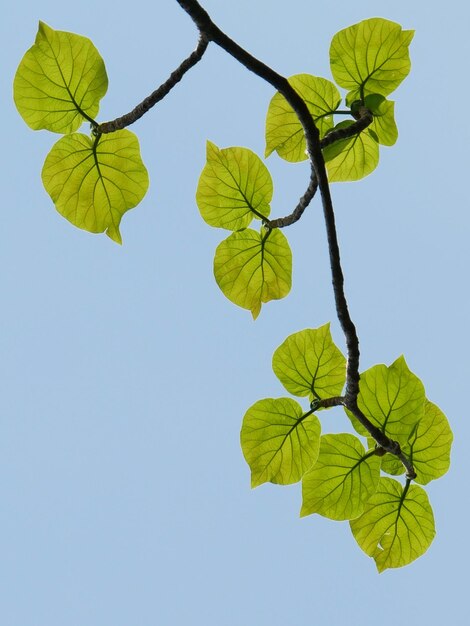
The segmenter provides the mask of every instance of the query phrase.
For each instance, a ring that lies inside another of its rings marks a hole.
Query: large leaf
[[[409,438],[408,444],[402,446],[404,453],[408,455],[417,474],[416,481],[421,484],[426,484],[432,480],[440,477],[446,473],[450,464],[450,453],[453,435],[446,417],[442,411],[432,403],[426,400],[424,414]]]
[[[269,156],[274,150],[284,159],[291,162],[299,162],[307,159],[305,138],[303,128],[296,114],[282,95],[278,92],[272,99],[268,109],[266,123],[266,148],[265,157]],[[289,82],[306,103],[309,110],[320,132],[321,138],[333,125],[332,113],[337,109],[341,99],[339,92],[334,84],[325,79],[306,74],[299,74],[289,78]]]
[[[371,18],[338,32],[333,38],[330,49],[330,63],[333,76],[338,85],[344,88],[355,92],[355,97],[363,99],[366,94],[375,93],[386,96],[396,89],[408,74],[411,66],[409,55],[409,47],[415,31],[404,31],[399,24],[380,18]]]
[[[261,219],[269,216],[273,190],[272,179],[266,167],[256,154],[247,148],[235,147],[220,149],[211,142],[207,142],[207,160],[199,180],[196,196],[197,203],[202,217],[209,225],[235,231],[246,228],[255,217]]]
[[[251,481],[252,487],[268,482],[286,485],[298,482],[306,471],[310,469],[318,457],[320,437],[320,422],[312,412],[305,413],[297,402],[288,398],[258,400],[248,411],[244,417],[241,432],[241,445],[244,456],[251,469]]]
[[[320,399],[339,395],[345,383],[346,371],[346,358],[332,341],[329,323],[315,329],[307,329],[290,335],[274,352],[272,364],[274,372],[286,389],[295,396],[308,396],[311,400],[315,398]]]
[[[94,119],[99,109],[99,102],[106,92],[108,83],[104,62],[93,44],[88,38],[67,32],[57,31],[40,21],[35,43],[26,53],[17,70],[14,81],[14,99],[19,112],[27,124],[34,130],[45,129],[59,133],[70,133],[78,129],[85,119]]]
[[[424,387],[420,379],[410,371],[403,356],[401,356],[389,367],[381,364],[374,366],[362,374],[360,378],[360,392],[358,396],[358,406],[370,421],[388,436],[404,444],[408,443],[408,438],[415,426],[424,415],[425,399]],[[352,418],[353,427],[361,434],[367,436],[367,431],[356,419]]]
[[[291,287],[292,263],[292,254],[286,238],[280,230],[276,229],[269,232],[262,228],[261,233],[250,229],[233,233],[217,247],[214,260],[214,275],[217,283],[226,297],[234,303],[251,311],[254,318],[258,317],[262,304],[274,299],[280,299],[287,295]]]
[[[423,554],[429,547],[435,535],[434,516],[426,493],[420,486],[407,484],[404,490],[400,483],[389,478],[380,478],[377,490],[367,503],[363,514],[358,518],[350,522],[352,532],[359,546],[370,556],[374,558],[379,572],[389,568],[395,568],[405,566]]]
[[[128,130],[121,130],[112,134],[100,136],[99,140],[77,133],[65,136],[53,146],[45,161],[42,173],[42,180],[59,213],[76,226],[93,233],[105,232],[112,239],[118,243],[122,243],[119,226],[123,214],[141,201],[148,189],[148,173],[141,159],[139,144],[136,136]]]
[[[357,518],[363,511],[365,505],[371,496],[375,493],[380,473],[380,458],[373,453],[366,453],[360,441],[354,436],[350,434],[330,434],[321,437],[319,457],[315,465],[302,478],[302,491],[303,501],[300,515],[304,516],[317,513],[334,520],[343,520]]]
[[[323,152],[330,182],[340,182],[355,181],[363,178],[368,175],[377,167],[379,160],[379,146],[376,137],[368,128],[360,133],[348,138],[337,141],[325,148]],[[338,124],[335,129],[345,128],[353,124],[353,121],[349,120]]]

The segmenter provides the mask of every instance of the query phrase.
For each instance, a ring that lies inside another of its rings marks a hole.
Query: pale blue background
[[[292,332],[331,321],[335,341],[344,346],[334,312],[323,223],[318,198],[300,223],[287,231],[294,253],[294,285],[288,299],[266,306],[257,321],[225,299],[212,278],[213,250],[224,235],[201,221],[193,196],[204,161],[206,138],[220,146],[243,145],[263,154],[265,112],[273,90],[212,45],[204,59],[160,105],[135,125],[152,182],[143,204],[122,219],[123,246],[76,229],[57,214],[40,181],[42,163],[56,136],[31,132],[18,115],[11,98],[13,75],[23,54],[33,44],[39,18],[55,28],[89,35],[105,59],[111,84],[98,116],[102,122],[128,111],[159,84],[196,44],[196,30],[175,0],[157,2],[18,0],[2,10],[0,96],[2,143],[0,234],[0,407],[0,625],[7,626],[143,626],[157,625],[253,626],[362,624],[464,625],[468,616],[469,427],[468,422],[468,190],[469,14],[466,2],[373,1],[322,3],[309,0],[204,2],[216,22],[240,43],[286,76],[304,71],[329,78],[328,47],[333,33],[366,17],[383,16],[417,31],[412,47],[413,72],[394,95],[400,138],[394,149],[382,149],[379,169],[363,182],[333,186],[350,308],[360,332],[363,370],[378,362],[390,363],[402,353],[426,385],[428,396],[447,413],[455,433],[452,470],[429,488],[439,534],[427,554],[409,567],[377,575],[374,563],[356,546],[347,525],[315,517],[299,520],[300,489],[263,486],[253,491],[239,445],[239,428],[244,411],[259,398],[286,395],[270,369],[272,351]],[[275,180],[274,216],[289,213],[307,185],[308,166],[287,164],[273,156],[267,161]],[[326,431],[348,428],[342,413],[324,413]]]

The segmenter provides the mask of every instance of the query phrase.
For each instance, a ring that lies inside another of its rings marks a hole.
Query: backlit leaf
[[[263,228],[260,233],[251,229],[247,229],[233,233],[217,247],[214,260],[214,275],[217,283],[226,297],[239,306],[251,311],[254,319],[258,316],[262,305],[268,301],[285,297],[291,289],[292,261],[292,254],[286,238],[279,229],[274,229],[269,233]]]
[[[299,162],[307,159],[305,138],[303,128],[296,114],[282,95],[278,92],[272,99],[269,105],[266,122],[266,148],[265,157],[269,156],[274,150],[284,159],[291,162]],[[299,74],[289,78],[289,82],[305,102],[320,132],[321,138],[333,125],[332,113],[338,108],[341,98],[336,86],[328,80],[306,74]]]
[[[139,144],[136,136],[128,130],[121,130],[108,135],[102,135],[98,141],[83,134],[77,133],[65,136],[54,145],[46,158],[42,172],[42,180],[59,213],[76,226],[93,233],[105,232],[112,239],[118,243],[122,243],[119,226],[123,214],[141,201],[148,189],[148,173],[141,159]]]
[[[70,133],[78,129],[85,119],[94,119],[99,109],[99,102],[106,92],[108,83],[104,62],[93,44],[88,38],[67,32],[57,31],[40,21],[35,43],[26,53],[17,70],[14,81],[14,99],[18,110],[26,123],[34,130],[45,129],[59,133]]]
[[[398,130],[395,122],[394,113],[394,102],[385,99],[384,97],[377,94],[371,94],[365,98],[365,105],[373,114],[373,122],[368,128],[374,132],[377,137],[379,144],[390,146],[394,145],[398,137]]]
[[[354,90],[355,97],[362,100],[365,95],[375,93],[386,96],[396,89],[408,74],[411,66],[409,55],[409,47],[415,31],[404,31],[399,24],[380,18],[371,18],[340,31],[333,37],[330,49],[330,63],[333,76],[338,85],[349,90]]]
[[[368,175],[377,167],[379,160],[379,146],[377,140],[368,128],[350,138],[340,140],[326,147],[323,152],[330,182],[340,182],[355,181],[363,178]],[[354,122],[349,120],[338,124],[335,128],[345,128]]]
[[[426,492],[419,486],[412,484],[404,488],[395,479],[381,478],[378,484],[377,490],[367,503],[363,514],[350,522],[352,532],[359,546],[370,556],[375,560],[378,571],[381,572],[388,568],[395,568],[405,566],[423,554],[431,544],[435,535],[434,516]]]
[[[302,478],[302,506],[300,515],[304,516],[317,513],[334,520],[343,520],[357,518],[363,511],[365,505],[371,496],[375,493],[380,473],[380,459],[372,453],[366,453],[358,438],[350,434],[329,434],[321,437],[319,457],[314,466]]]
[[[287,397],[277,399],[266,399],[256,402],[247,412],[244,417],[241,432],[241,445],[244,456],[251,469],[251,483],[252,487],[268,482],[286,485],[298,482],[306,471],[312,467],[318,456],[320,437],[320,422],[312,412],[305,413],[297,402]]]
[[[403,452],[408,455],[417,474],[416,481],[421,484],[426,484],[432,480],[440,477],[446,473],[450,464],[450,453],[453,435],[446,417],[442,411],[432,403],[426,400],[424,415],[409,438],[408,444],[402,446]]]
[[[207,142],[207,160],[199,180],[196,196],[197,203],[202,217],[209,225],[234,231],[243,229],[249,226],[254,217],[260,219],[269,215],[273,191],[272,179],[266,167],[256,154],[247,148],[235,147],[220,149],[211,142]]]
[[[346,359],[333,342],[329,323],[316,329],[307,329],[290,335],[274,352],[272,365],[274,372],[286,389],[295,396],[308,396],[311,401],[315,398],[320,399],[339,395],[345,383],[346,371]]]
[[[420,379],[410,371],[403,356],[400,356],[390,367],[380,364],[373,367],[360,375],[360,391],[358,397],[358,406],[370,421],[389,437],[405,444],[414,427],[424,415],[425,397],[424,387]],[[352,416],[353,427],[361,434],[367,436],[367,430]]]

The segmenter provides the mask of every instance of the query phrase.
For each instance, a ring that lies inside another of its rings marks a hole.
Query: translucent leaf
[[[258,317],[262,304],[268,301],[285,297],[291,289],[292,261],[292,254],[286,238],[280,230],[274,229],[269,234],[263,228],[260,234],[250,228],[242,231],[233,233],[217,247],[214,260],[214,275],[217,283],[226,297],[234,303],[243,308],[250,310],[254,318]]]
[[[406,444],[409,436],[415,426],[424,415],[425,397],[424,387],[420,379],[410,371],[403,356],[401,356],[389,367],[381,364],[373,367],[360,375],[360,392],[358,398],[358,406],[370,421],[389,437],[397,440],[401,443]],[[367,436],[367,431],[354,417],[350,416],[354,427],[361,434]]]
[[[272,365],[274,372],[286,389],[295,396],[308,396],[311,401],[315,398],[320,399],[339,395],[345,383],[346,371],[346,358],[332,341],[329,323],[316,329],[307,329],[290,335],[274,352]]]
[[[377,94],[373,94],[365,97],[365,105],[373,114],[373,121],[369,128],[374,132],[377,137],[379,144],[391,146],[396,143],[398,136],[398,131],[394,116],[394,102],[385,99],[384,97]]]
[[[426,552],[432,542],[435,535],[434,516],[426,492],[420,487],[416,485],[407,485],[404,490],[399,482],[389,478],[380,478],[377,490],[367,503],[363,514],[358,518],[350,522],[352,532],[359,546],[370,556],[374,558],[379,573],[388,568],[395,568],[405,566]]]
[[[380,18],[371,18],[340,31],[333,37],[330,49],[330,63],[333,76],[338,85],[349,90],[354,90],[356,97],[362,100],[365,95],[375,93],[386,96],[396,89],[408,74],[411,66],[409,55],[409,47],[415,31],[404,31],[399,24]]]
[[[28,125],[34,130],[45,129],[59,133],[70,133],[78,129],[85,119],[94,119],[98,112],[100,99],[106,94],[108,82],[104,62],[93,44],[88,38],[71,33],[53,30],[43,22],[39,22],[39,28],[34,45],[25,54],[17,70],[14,81],[14,98],[18,111]]]
[[[424,415],[409,438],[409,444],[402,446],[404,453],[409,456],[417,474],[416,481],[421,484],[426,484],[432,480],[440,477],[446,473],[450,465],[450,453],[453,437],[451,429],[444,413],[433,403],[426,401]]]
[[[52,148],[45,161],[42,172],[43,183],[54,203],[58,212],[76,226],[93,233],[105,232],[112,239],[118,243],[122,243],[119,226],[123,214],[141,201],[148,189],[148,176],[147,171],[141,159],[139,144],[136,136],[128,130],[121,130],[112,134],[101,136],[98,141],[83,134],[76,133],[63,137]]]
[[[375,493],[380,473],[380,458],[372,453],[366,453],[360,441],[354,436],[350,434],[329,434],[321,437],[319,457],[315,465],[302,478],[302,489],[303,501],[300,515],[304,516],[317,513],[334,520],[343,520],[357,518],[363,511],[365,505],[371,496]]]
[[[379,161],[379,146],[377,140],[368,129],[350,138],[340,140],[326,147],[323,152],[330,182],[340,182],[355,181],[363,178],[370,174],[377,166]],[[338,124],[335,128],[345,128],[354,122],[349,120]]]
[[[302,126],[296,114],[282,95],[278,92],[272,99],[269,105],[266,122],[266,146],[265,157],[269,156],[274,150],[284,159],[291,162],[299,162],[307,159],[306,148],[306,143]],[[336,86],[328,80],[306,74],[299,74],[289,78],[289,82],[306,103],[309,110],[320,132],[321,138],[333,125],[332,113],[338,108],[341,98]]]
[[[269,216],[273,190],[272,179],[266,167],[256,154],[247,148],[235,147],[220,149],[211,142],[207,142],[207,160],[199,180],[196,196],[197,203],[202,217],[209,225],[235,231],[246,228],[255,217],[261,219]]]
[[[298,482],[306,471],[310,469],[318,457],[320,437],[320,422],[312,412],[305,413],[297,402],[287,397],[277,399],[266,399],[256,402],[247,412],[244,417],[241,432],[241,445],[244,456],[251,469],[251,486],[255,487],[266,482],[286,485]]]

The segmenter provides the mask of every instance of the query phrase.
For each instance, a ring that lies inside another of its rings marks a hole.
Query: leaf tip
[[[108,227],[106,231],[106,235],[117,244],[122,245],[122,237],[120,233],[119,229],[117,226]]]

